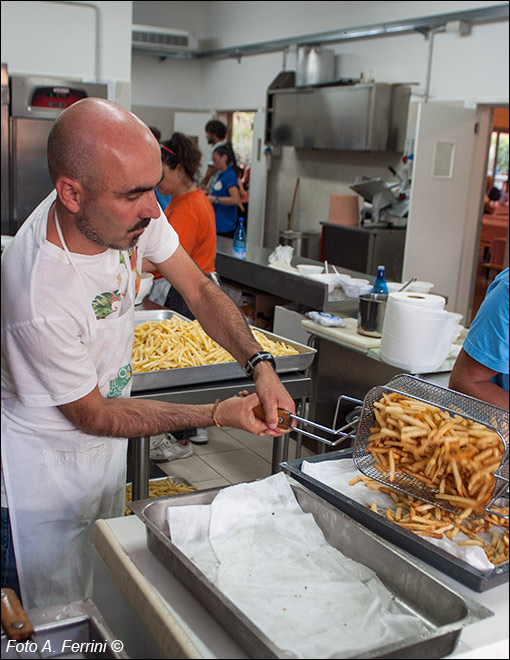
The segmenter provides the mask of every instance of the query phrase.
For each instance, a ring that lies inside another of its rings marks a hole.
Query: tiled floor
[[[272,455],[273,439],[268,436],[261,437],[236,429],[220,429],[213,427],[208,429],[209,439],[207,444],[199,445],[193,444],[193,456],[183,459],[178,459],[165,463],[159,463],[158,467],[170,476],[180,477],[185,479],[199,489],[220,487],[270,476]],[[294,459],[296,443],[293,439],[289,437],[289,460]],[[311,456],[313,452],[302,446],[301,457]]]

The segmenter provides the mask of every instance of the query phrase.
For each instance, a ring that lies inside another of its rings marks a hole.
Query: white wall
[[[3,63],[7,63],[9,74],[29,74],[110,83],[110,98],[126,106],[130,105],[132,1],[96,2],[2,2],[1,31],[1,58]]]
[[[494,2],[312,2],[190,2],[136,2],[132,3],[134,22],[187,29],[200,40],[200,47],[219,48],[232,45],[247,44],[338,29],[485,7],[503,3]],[[432,71],[431,100],[491,101],[508,99],[508,22],[474,26],[470,36],[460,37],[454,34],[438,34],[434,39],[434,54]],[[186,69],[187,63],[171,59],[161,62],[156,58],[135,58],[133,65],[133,93],[137,103],[141,103],[138,90],[150,67],[161,84],[177,82],[181,96],[200,95],[200,108],[212,107],[236,109],[264,106],[267,86],[282,69],[283,53],[243,57],[240,63],[235,60],[201,61],[200,73],[186,80],[177,72]],[[335,49],[338,77],[358,77],[363,69],[372,69],[376,80],[383,82],[416,82],[415,92],[424,92],[427,67],[428,43],[423,35],[417,33],[347,41],[327,46]],[[159,89],[153,92],[154,105],[164,102],[164,93]],[[289,68],[294,68],[295,62],[290,54],[288,58]],[[142,59],[150,59],[153,65],[141,64]],[[167,98],[176,90],[170,85]],[[143,102],[151,104],[146,97]]]
[[[135,2],[133,6],[133,21],[188,30],[199,39],[201,48],[213,48],[254,43],[321,32],[491,6],[498,2],[263,2]],[[296,68],[295,48],[286,54],[279,52],[243,57],[239,62],[235,59],[186,61],[139,56],[133,58],[133,103],[147,106],[174,107],[213,110],[259,109],[265,107],[267,88],[281,70]],[[330,193],[350,193],[348,186],[359,175],[380,176],[389,182],[394,181],[386,165],[398,166],[398,157],[394,154],[382,155],[333,152],[314,152],[284,148],[281,158],[272,158],[268,179],[264,245],[275,246],[279,230],[285,228],[297,176],[301,179],[294,214],[294,229],[320,231],[320,222],[327,219]],[[470,36],[461,37],[451,33],[439,33],[434,38],[429,100],[474,106],[478,103],[508,103],[508,21],[473,26]],[[346,41],[326,46],[335,50],[336,77],[359,77],[362,70],[371,69],[377,82],[412,82],[413,98],[420,101],[425,90],[430,42],[420,33]]]

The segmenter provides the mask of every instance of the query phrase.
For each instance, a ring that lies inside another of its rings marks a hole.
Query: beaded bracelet
[[[213,409],[212,414],[212,419],[214,423],[218,428],[222,428],[222,426],[218,421],[216,415],[221,401],[220,399],[216,399]]]

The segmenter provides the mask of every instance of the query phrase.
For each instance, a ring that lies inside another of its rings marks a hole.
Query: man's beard
[[[86,214],[75,219],[77,229],[87,238],[96,244],[102,247],[119,250],[130,248],[135,246],[140,238],[141,234],[132,237],[128,246],[109,243],[98,236],[97,231],[93,228],[88,219]],[[137,231],[146,227],[150,224],[152,218],[143,218],[133,227],[128,232]]]

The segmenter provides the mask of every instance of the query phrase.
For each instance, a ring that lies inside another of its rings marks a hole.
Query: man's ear
[[[79,211],[83,200],[83,187],[75,180],[68,177],[60,177],[57,181],[55,185],[59,198],[66,209],[71,213],[75,213]]]

